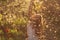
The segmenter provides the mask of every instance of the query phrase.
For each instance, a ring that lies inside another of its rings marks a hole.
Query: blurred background
[[[41,21],[42,23],[40,25],[42,24],[42,26],[41,26],[43,30],[39,31],[43,34],[39,34],[39,38],[41,38],[38,40],[60,40],[60,0],[0,0],[0,40],[27,40],[27,28],[28,22],[30,19],[31,15],[38,14],[42,15],[41,16]],[[39,30],[37,27],[35,28],[38,30]]]

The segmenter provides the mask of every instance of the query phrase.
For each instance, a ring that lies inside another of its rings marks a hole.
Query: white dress
[[[33,24],[29,23],[28,22],[27,29],[28,40],[38,40],[38,37],[35,36],[35,31],[36,30],[32,29],[32,25]]]

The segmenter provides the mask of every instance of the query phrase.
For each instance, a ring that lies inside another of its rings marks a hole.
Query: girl
[[[27,30],[28,40],[38,40],[38,36],[36,35],[36,31],[38,31],[34,28],[38,28],[39,32],[40,30],[39,26],[41,19],[41,18],[40,14],[34,14],[36,15],[32,15],[30,18],[30,20],[27,25]],[[38,33],[37,32],[37,34],[38,34]]]

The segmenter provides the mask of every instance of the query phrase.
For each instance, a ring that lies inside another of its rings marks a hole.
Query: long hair
[[[30,28],[28,29],[29,30],[28,33],[30,33],[31,35],[30,36],[31,37],[32,34],[35,35],[35,37],[39,37],[40,35],[39,34],[41,34],[36,32],[40,32],[40,28],[42,27],[38,25],[41,25],[41,17],[40,14],[35,14],[30,17],[30,22],[28,24],[27,28]],[[29,31],[31,31],[31,33]],[[32,33],[32,31],[34,32]],[[39,36],[37,36],[38,34]],[[29,29],[30,29],[30,30]],[[33,30],[34,30],[34,31]],[[34,39],[34,38],[33,39]]]

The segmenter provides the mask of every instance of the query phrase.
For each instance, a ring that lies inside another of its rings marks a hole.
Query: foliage
[[[14,23],[15,24],[20,25],[18,24],[24,25],[22,24],[26,24],[26,20],[23,18],[19,18],[15,20]]]
[[[2,14],[0,14],[0,23],[2,19]]]
[[[57,40],[60,40],[59,37],[60,37],[59,33],[60,33],[59,30],[60,30],[59,28],[60,28],[59,26],[60,26],[60,23],[59,23],[60,22],[60,1],[59,0],[0,0],[0,28],[2,29],[0,30],[0,34],[10,35],[9,34],[14,36],[11,37],[9,36],[9,37],[11,40],[14,40],[14,38],[16,38],[16,40],[17,40],[17,39],[19,40],[24,40],[23,37],[25,38],[26,37],[26,28],[27,26],[26,26],[27,24],[31,15],[34,15],[34,14],[41,14],[43,19],[42,21],[43,21],[43,26],[42,26],[43,28],[42,28],[43,30],[40,31],[44,31],[46,35],[45,36],[46,36],[46,38],[48,38],[48,39],[45,40],[52,40],[52,39],[49,39],[49,37],[52,37],[53,39],[54,40],[53,36],[57,36]],[[9,30],[7,34],[5,34],[6,32],[4,33],[4,29],[6,30],[6,28],[8,28],[8,30]],[[5,37],[4,35],[2,35],[2,38],[4,40]],[[55,31],[57,31],[57,34],[56,33],[54,34]],[[19,36],[21,39],[18,39]],[[2,28],[2,27],[4,27]],[[3,28],[5,28],[3,29]],[[53,30],[51,31],[51,30]],[[38,30],[38,29],[37,29]],[[51,35],[51,36],[50,36]],[[8,36],[7,36],[8,37]],[[49,37],[48,37],[49,36]]]

